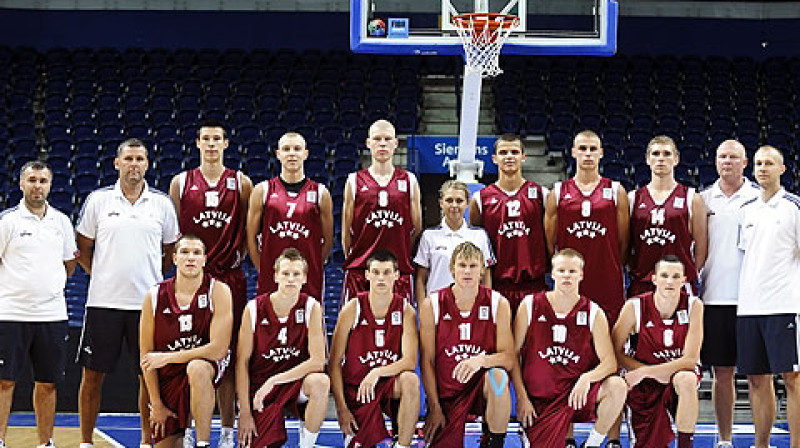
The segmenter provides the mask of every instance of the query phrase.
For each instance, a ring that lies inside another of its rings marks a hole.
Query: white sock
[[[300,431],[300,441],[299,448],[313,448],[316,441],[319,433],[313,433],[309,431],[303,426]]]
[[[234,430],[233,429],[232,427],[221,427],[220,434],[222,436],[232,435]]]
[[[83,443],[83,442],[79,444],[79,448],[93,448],[93,444],[91,443]]]
[[[394,448],[408,448],[410,447],[406,445],[402,445],[398,443],[394,445]]]
[[[597,432],[595,428],[592,428],[588,437],[586,441],[586,447],[599,447],[605,439],[606,434],[601,434]]]
[[[139,448],[152,448],[152,444],[144,443],[140,443]]]

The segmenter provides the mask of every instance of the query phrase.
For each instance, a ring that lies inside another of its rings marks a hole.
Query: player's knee
[[[401,394],[411,394],[418,393],[419,389],[419,380],[416,374],[408,371],[404,371],[398,375],[397,380]]]
[[[56,387],[55,383],[49,382],[35,382],[35,389],[40,392],[49,393],[53,393],[56,391]]]
[[[789,393],[800,393],[800,372],[788,372],[782,374],[784,382],[786,388]]]
[[[607,392],[603,395],[610,396],[616,398],[620,398],[623,402],[627,394],[627,384],[624,379],[617,375],[613,375],[605,379],[603,383],[603,387]]]
[[[696,395],[697,383],[697,377],[694,372],[682,371],[675,374],[672,381],[674,387],[679,396],[686,396],[694,394]]]
[[[488,370],[485,374],[485,379],[484,384],[487,389],[488,387],[488,397],[501,397],[509,395],[509,386],[508,388],[509,376],[505,369],[499,367],[495,367]]]
[[[15,383],[14,381],[4,380],[0,380],[0,391],[7,391],[14,388],[15,387]]]
[[[771,387],[773,380],[773,376],[770,374],[763,375],[748,375],[748,382],[751,389],[758,389],[767,388]]]
[[[213,370],[208,362],[201,360],[192,360],[187,364],[186,371],[190,385],[196,386],[203,384],[210,384],[213,376]]]
[[[326,374],[322,373],[312,373],[307,376],[306,379],[308,386],[309,396],[325,396],[329,393],[330,385],[330,379]]]

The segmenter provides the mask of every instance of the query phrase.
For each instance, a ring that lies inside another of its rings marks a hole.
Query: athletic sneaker
[[[184,435],[183,440],[183,448],[194,448],[195,446],[195,440],[194,436],[193,431],[191,428],[187,428]]]
[[[231,431],[226,434],[221,434],[218,443],[217,448],[236,448],[235,443],[233,431]]]
[[[734,446],[731,442],[725,441],[721,441],[723,442],[718,442],[715,444],[715,448],[734,448]]]
[[[619,440],[610,440],[606,443],[605,447],[608,448],[622,448],[622,446]]]
[[[565,444],[565,448],[579,448],[575,439],[569,438],[571,439],[566,439]]]
[[[46,443],[37,445],[37,448],[55,448],[55,446],[52,440],[52,439]]]
[[[0,448],[7,448],[7,447],[4,441],[2,440],[0,440]]]

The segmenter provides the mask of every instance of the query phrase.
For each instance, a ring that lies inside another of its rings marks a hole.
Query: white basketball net
[[[480,13],[478,14],[464,14],[454,17],[453,21],[463,45],[466,58],[466,70],[480,73],[483,78],[498,76],[502,71],[499,66],[499,57],[501,49],[511,32],[519,23],[519,17],[513,15],[503,14]]]

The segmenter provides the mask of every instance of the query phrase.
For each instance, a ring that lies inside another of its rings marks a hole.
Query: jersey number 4
[[[277,338],[281,344],[286,345],[288,341],[287,331],[287,327],[282,327],[279,332],[277,336]]]

